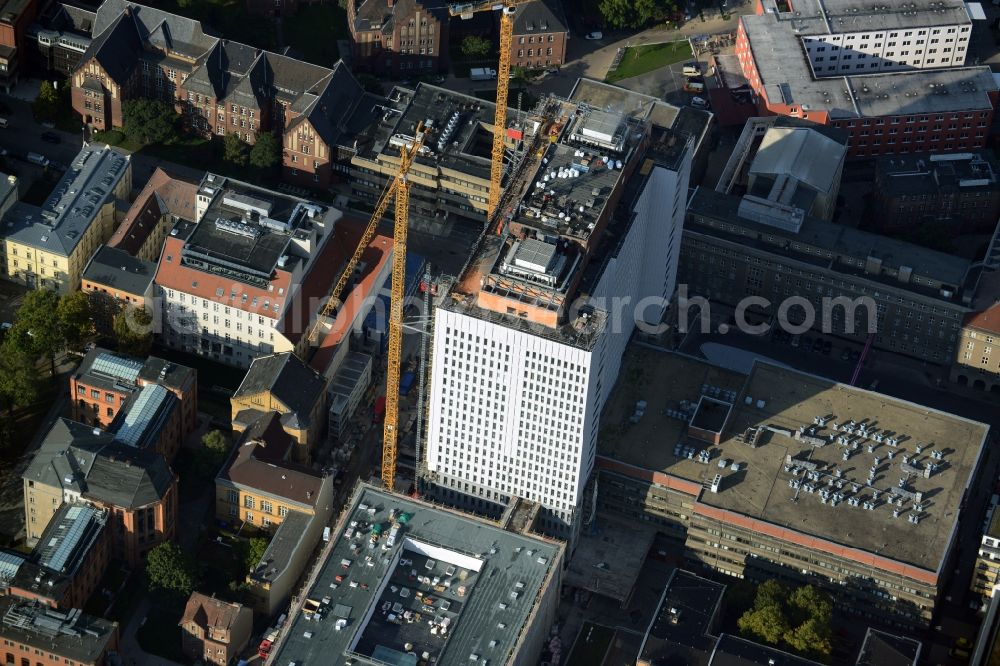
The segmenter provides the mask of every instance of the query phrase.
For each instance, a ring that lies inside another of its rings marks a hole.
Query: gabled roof
[[[286,461],[287,455],[296,443],[281,425],[280,415],[275,411],[261,415],[255,423],[243,433],[236,451],[229,465],[220,472],[218,479],[222,481],[281,499],[300,507],[315,507],[325,478],[311,468]]]
[[[336,144],[354,110],[364,97],[364,90],[349,70],[342,62],[338,62],[333,69],[319,84],[319,91],[304,93],[291,108],[302,115],[290,122],[286,132],[291,130],[306,119],[327,145],[332,146]]]
[[[839,182],[839,170],[847,152],[846,141],[838,142],[820,132],[804,127],[771,127],[765,134],[749,170],[750,174],[781,175],[788,176],[818,192],[829,193]]]
[[[513,29],[515,35],[528,34],[564,32],[568,30],[564,12],[560,0],[538,0],[519,6],[515,15]]]
[[[992,333],[1000,334],[1000,301],[983,310],[971,314],[966,317],[965,323],[965,327],[972,328]]]
[[[395,17],[408,18],[420,11],[427,12],[444,21],[448,21],[448,12],[447,8],[450,3],[443,0],[396,0],[391,6],[384,0],[355,0],[357,4],[355,23],[355,29],[363,31],[372,30],[374,26],[379,26],[382,34],[390,34]]]
[[[203,594],[196,591],[191,594],[188,600],[183,614],[178,625],[188,624],[194,622],[204,629],[212,628],[226,631],[230,630],[240,616],[239,615],[252,613],[250,609],[239,604],[227,602]]]
[[[89,261],[81,276],[83,280],[114,290],[132,295],[143,296],[152,283],[156,270],[156,263],[141,260],[122,250],[102,245],[97,250]]]
[[[113,80],[123,85],[128,79],[142,48],[140,37],[132,18],[121,13],[107,28],[99,32],[95,29],[95,38],[81,58],[82,63],[94,58]]]
[[[273,397],[287,406],[290,412],[296,416],[298,427],[308,427],[310,416],[316,403],[322,399],[325,388],[325,380],[321,375],[292,353],[284,352],[255,358],[241,384],[235,393],[234,398],[253,395],[263,392],[270,392]]]
[[[154,172],[126,214],[125,218],[115,231],[108,243],[109,246],[118,248],[134,255],[138,253],[149,235],[159,222],[161,217],[168,214],[178,218],[193,220],[196,216],[196,196],[198,184],[158,167]]]

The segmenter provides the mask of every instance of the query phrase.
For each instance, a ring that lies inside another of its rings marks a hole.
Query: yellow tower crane
[[[501,11],[500,28],[499,60],[497,70],[497,89],[491,161],[490,188],[488,194],[487,224],[492,221],[500,201],[503,170],[510,72],[510,58],[513,41],[513,19],[518,5],[525,4],[533,0],[502,0],[501,2],[489,1],[450,5],[449,12],[451,16],[459,16],[463,19],[471,19],[475,13],[486,11]]]
[[[389,317],[389,335],[386,390],[386,407],[383,438],[382,479],[387,489],[392,489],[396,466],[398,427],[398,401],[401,359],[402,316],[404,296],[409,194],[408,170],[422,147],[426,132],[422,122],[417,125],[414,139],[401,148],[400,165],[382,192],[357,247],[330,294],[324,307],[309,333],[310,344],[318,344],[321,331],[326,323],[342,305],[341,297],[363,254],[374,236],[376,229],[390,202],[394,200],[394,238],[391,283],[391,301]]]

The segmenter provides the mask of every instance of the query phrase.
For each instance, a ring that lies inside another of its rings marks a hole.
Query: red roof
[[[196,216],[195,206],[198,183],[168,173],[158,166],[149,180],[108,242],[109,246],[121,249],[133,255],[137,254],[163,215],[168,213],[184,219],[194,220]]]
[[[969,314],[965,320],[965,326],[982,330],[987,332],[1000,334],[1000,303],[994,303],[993,305],[979,312]]]

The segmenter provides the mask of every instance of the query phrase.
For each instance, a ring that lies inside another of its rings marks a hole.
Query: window
[[[261,511],[268,514],[273,513],[273,510],[271,502],[262,499],[261,504]]]
[[[248,495],[244,497],[244,507],[251,509],[255,508],[255,501],[254,497]]]

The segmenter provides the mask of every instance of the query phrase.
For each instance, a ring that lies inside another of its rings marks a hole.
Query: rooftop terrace
[[[874,553],[933,572],[938,571],[956,525],[959,507],[982,453],[988,426],[935,410],[758,361],[748,377],[692,358],[635,345],[626,353],[618,387],[605,412],[599,455],[710,487],[718,474],[722,476],[717,492],[703,491],[699,503],[742,514],[850,547]],[[685,434],[694,409],[703,394],[734,405],[717,446],[708,445]],[[633,423],[637,400],[647,401],[643,416]]]
[[[521,632],[530,623],[538,595],[551,585],[560,565],[563,547],[556,543],[508,532],[475,518],[360,485],[336,533],[334,543],[301,613],[292,618],[290,627],[280,646],[275,663],[322,663],[341,655],[353,657],[357,663],[415,665],[424,653],[441,664],[488,660],[489,664],[505,664],[516,649]]]

